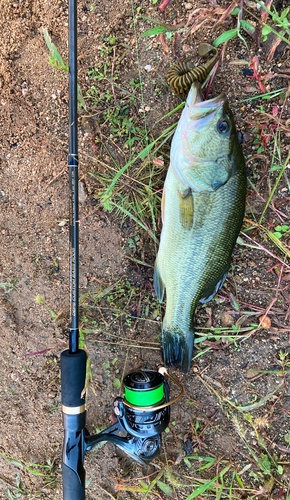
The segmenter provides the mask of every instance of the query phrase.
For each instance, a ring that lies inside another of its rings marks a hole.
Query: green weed
[[[260,45],[260,40],[265,41],[270,33],[274,33],[278,38],[284,41],[290,46],[290,41],[284,36],[285,34],[290,35],[289,18],[288,20],[290,7],[288,7],[282,12],[280,16],[274,6],[271,6],[271,10],[267,8],[264,2],[256,1],[261,7],[261,15],[260,19],[251,11],[249,9],[241,7],[235,7],[234,3],[231,4],[231,8],[227,9],[226,15],[221,16],[223,20],[230,15],[237,16],[237,27],[223,33],[214,40],[213,45],[217,47],[219,45],[228,41],[237,36],[242,40],[247,48],[248,50],[248,46],[244,38],[241,33],[242,30],[249,35]],[[272,19],[272,21],[282,29],[282,31],[278,32],[270,25],[265,23],[265,21],[269,14]],[[243,9],[249,14],[249,20],[243,19]],[[246,0],[243,4],[252,7],[252,2]],[[258,20],[258,24],[254,22]],[[265,10],[267,14],[265,17]]]
[[[49,309],[52,319],[56,319],[57,317],[57,313],[50,307],[48,305],[45,301],[43,297],[41,295],[37,295],[35,298],[36,303],[44,305]]]
[[[47,460],[47,464],[42,464],[32,463],[26,462],[9,457],[0,451],[0,455],[9,463],[21,469],[24,469],[34,476],[43,476],[45,483],[51,483],[53,479],[52,473],[54,473],[54,464],[49,460]]]
[[[285,225],[281,226],[276,226],[275,228],[275,232],[273,234],[279,239],[283,237],[286,234],[290,232],[289,230],[289,226],[288,225]]]
[[[64,62],[56,47],[52,42],[47,30],[46,27],[43,31],[44,37],[48,48],[50,52],[49,61],[51,65],[55,68],[59,70],[63,70],[67,73],[69,73],[69,69]],[[78,83],[77,88],[78,101],[79,103],[81,108],[86,109],[86,105],[83,96],[83,95],[80,87]]]
[[[0,283],[0,288],[3,288],[4,290],[4,294],[7,295],[12,291],[14,290],[18,291],[15,285],[19,282],[18,281],[17,279],[11,279],[11,281],[9,282],[4,282]]]

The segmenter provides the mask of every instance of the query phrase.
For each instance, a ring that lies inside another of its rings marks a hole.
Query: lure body
[[[218,58],[218,52],[216,48],[207,43],[202,43],[198,49],[199,56],[202,57],[208,54],[209,52],[214,51],[214,55],[211,59],[206,62],[195,67],[193,63],[188,62],[184,62],[178,63],[170,67],[167,76],[168,83],[170,84],[176,94],[180,96],[186,95],[190,89],[192,83],[200,82],[201,83],[205,80],[212,69],[216,63]]]
[[[170,164],[165,182],[162,201],[162,215],[163,225],[154,274],[154,284],[157,297],[161,302],[166,289],[166,311],[162,327],[162,344],[165,364],[176,365],[186,373],[189,369],[192,356],[194,339],[194,312],[199,302],[205,302],[211,299],[222,285],[226,277],[230,263],[232,251],[242,224],[245,204],[246,184],[245,162],[227,99],[224,94],[207,101],[202,101],[199,84],[195,82],[192,86],[171,145]]]

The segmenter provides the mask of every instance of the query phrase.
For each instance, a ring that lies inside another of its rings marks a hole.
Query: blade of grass
[[[195,498],[200,495],[206,490],[216,481],[217,481],[220,476],[225,474],[229,469],[231,466],[231,464],[229,465],[222,470],[220,474],[214,477],[214,478],[198,488],[185,499],[187,500],[191,500],[194,498]]]
[[[67,72],[69,72],[68,68],[65,64],[55,45],[53,44],[46,28],[42,30],[44,31],[43,32],[46,43],[51,55],[50,61],[52,65],[57,66],[57,64],[63,69]]]
[[[289,257],[290,257],[290,253],[288,250],[275,235],[275,234],[270,231],[262,225],[251,220],[247,218],[244,218],[245,221],[256,227],[257,227],[267,235],[283,253]]]
[[[222,43],[224,43],[227,41],[228,41],[238,35],[238,30],[239,29],[235,28],[222,33],[218,38],[216,38],[212,44],[215,48],[216,47]]]
[[[245,99],[238,101],[239,102],[246,102],[251,101],[257,99],[261,99],[259,98],[265,99],[270,98],[267,96],[275,97],[279,95],[283,92],[287,90],[287,86],[283,88],[279,89],[268,92],[269,93],[260,94],[256,96]]]
[[[287,264],[281,259],[276,255],[271,252],[247,235],[246,233],[242,232],[241,234],[254,243],[256,244],[254,245],[248,244],[243,241],[242,238],[238,237],[237,239],[237,243],[243,246],[260,250],[262,250],[275,259],[276,259],[290,269],[290,266]]]
[[[240,406],[237,408],[241,411],[245,411],[249,412],[258,408],[259,408],[264,405],[267,401],[271,399],[274,394],[284,385],[284,379],[275,389],[264,397],[260,399],[260,401],[254,403],[246,406]]]
[[[268,207],[270,203],[275,191],[282,176],[290,160],[290,154],[289,154],[278,176],[274,186],[267,201],[263,211],[259,220],[259,222],[260,224]]]
[[[167,128],[157,139],[153,141],[147,146],[135,157],[124,165],[116,175],[115,175],[113,180],[110,185],[107,189],[103,197],[102,201],[105,207],[105,208],[109,208],[108,203],[106,207],[106,202],[108,201],[110,196],[112,195],[112,191],[114,187],[118,180],[121,176],[128,168],[130,166],[138,159],[144,159],[149,153],[156,143],[175,127],[176,127],[177,123],[174,123]]]
[[[158,244],[158,240],[156,237],[148,227],[147,227],[130,212],[123,207],[111,201],[110,202],[111,204],[123,212],[128,216],[130,217],[148,233],[152,238],[156,244]]]
[[[185,101],[184,101],[175,108],[169,112],[161,118],[157,120],[152,128],[155,128],[153,127],[164,119],[168,117],[177,111],[178,111],[185,106]]]

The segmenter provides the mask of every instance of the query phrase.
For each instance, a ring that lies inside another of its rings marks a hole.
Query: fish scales
[[[188,371],[192,357],[194,330],[194,312],[199,302],[210,300],[223,283],[229,267],[233,248],[240,230],[244,214],[246,187],[245,163],[232,116],[226,97],[222,95],[215,99],[201,102],[199,84],[193,84],[187,100],[187,104],[180,119],[171,147],[171,159],[164,187],[162,204],[163,210],[163,225],[155,268],[154,281],[157,296],[162,300],[166,288],[166,310],[162,330],[162,344],[165,362],[169,365],[175,364],[184,371]]]

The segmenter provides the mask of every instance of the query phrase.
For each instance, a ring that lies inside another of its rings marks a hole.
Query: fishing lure
[[[171,86],[174,91],[177,95],[182,96],[188,93],[193,82],[198,82],[202,83],[206,78],[216,63],[218,56],[218,50],[214,47],[208,43],[204,43],[199,46],[198,51],[199,56],[202,57],[206,56],[209,52],[214,51],[215,53],[213,57],[207,62],[195,67],[193,63],[187,62],[182,62],[171,66],[168,72],[167,77],[168,82]]]

